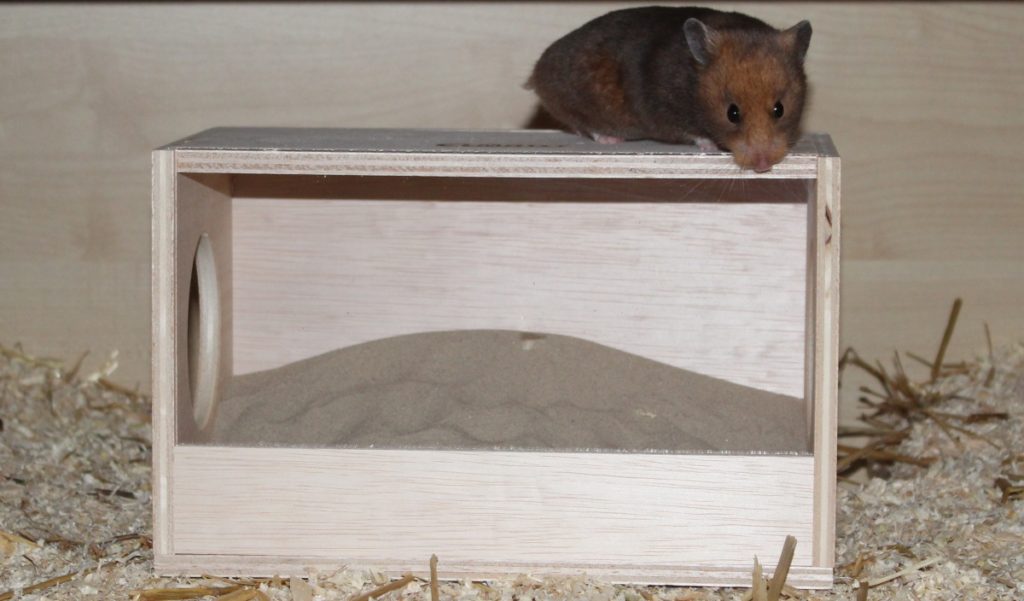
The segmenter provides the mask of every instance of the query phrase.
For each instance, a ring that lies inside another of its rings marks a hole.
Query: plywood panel
[[[271,368],[346,346],[391,336],[435,330],[496,328],[571,335],[732,382],[802,398],[803,392],[807,206],[803,204],[631,203],[553,203],[285,200],[238,198],[234,203],[235,275],[235,373]],[[764,224],[772,223],[772,236],[764,236]]]
[[[155,251],[157,294],[168,278],[177,280],[176,308],[158,293],[153,302],[171,313],[175,341],[160,346],[157,368],[179,366],[168,398],[164,371],[157,374],[156,427],[165,447],[158,455],[157,533],[170,531],[171,541],[157,544],[159,569],[196,569],[167,555],[217,556],[224,566],[245,554],[262,562],[252,543],[280,554],[406,569],[429,551],[442,554],[459,573],[519,572],[540,566],[548,573],[591,571],[629,580],[738,585],[750,549],[772,552],[787,534],[804,541],[793,582],[819,586],[830,584],[833,491],[834,373],[838,251],[838,158],[820,156],[818,184],[778,177],[732,183],[746,194],[740,202],[720,202],[723,181],[705,179],[700,154],[693,174],[677,165],[678,179],[629,179],[634,170],[622,152],[594,154],[588,163],[535,150],[389,152],[243,151],[234,157],[199,156],[240,176],[204,172],[205,163],[184,161],[196,150],[174,150],[174,165],[194,171],[176,177],[175,252]],[[808,368],[804,327],[813,326],[815,454],[540,453],[409,450],[169,445],[167,404],[176,405],[179,424],[188,420],[181,341],[185,336],[185,269],[204,222],[214,244],[231,228],[233,270],[234,355],[241,363],[270,360],[269,367],[331,348],[410,332],[491,327],[571,334],[729,380],[796,395],[806,390],[799,376]],[[156,207],[167,210],[167,152],[155,152]],[[237,489],[240,482],[263,502],[245,509],[227,493],[210,496],[211,487]],[[532,161],[568,164],[565,182],[537,178]],[[398,192],[387,187],[391,178],[366,178],[362,167],[369,158],[396,174]],[[804,314],[805,286],[814,281],[813,319]],[[506,176],[505,161],[523,168],[521,180]],[[258,164],[289,174],[247,175]],[[168,227],[157,218],[154,233],[166,245]],[[243,560],[229,571],[267,568]],[[496,146],[521,135],[494,137]]]
[[[94,352],[86,368],[94,368],[111,349],[120,349],[121,381],[148,383],[149,150],[214,125],[390,126],[395,127],[519,127],[530,120],[536,103],[519,85],[546,44],[587,19],[613,8],[605,2],[350,3],[274,4],[259,3],[0,4],[0,163],[0,342],[24,341],[31,350],[72,358],[87,348]],[[807,129],[831,132],[844,156],[844,236],[843,341],[874,357],[899,347],[925,351],[935,345],[953,296],[965,295],[964,319],[950,355],[955,358],[984,345],[981,320],[991,322],[997,343],[1020,338],[1024,327],[1024,273],[1024,215],[1022,158],[1024,75],[1018,60],[1024,53],[1024,6],[1016,3],[729,3],[781,26],[809,17],[815,30],[807,65],[813,87]]]
[[[416,559],[437,553],[449,569],[516,573],[543,563],[547,571],[618,571],[619,578],[644,580],[659,572],[663,582],[681,581],[670,567],[701,567],[714,557],[713,569],[747,566],[752,556],[776,558],[787,534],[806,542],[811,539],[812,458],[808,456],[544,453],[256,448],[185,446],[174,448],[172,518],[175,553],[257,555],[268,552],[316,559],[343,558],[350,564],[382,566],[397,571],[415,566]],[[811,544],[800,544],[796,549],[795,566],[812,566]],[[750,580],[738,570],[733,585]]]

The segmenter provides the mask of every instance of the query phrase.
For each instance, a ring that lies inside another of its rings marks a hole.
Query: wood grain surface
[[[234,201],[235,374],[268,369],[339,348],[401,334],[458,329],[508,329],[575,336],[705,375],[800,398],[804,391],[804,314],[807,206],[798,204],[538,203],[283,200],[242,198]],[[768,222],[781,239],[763,235]]]
[[[276,555],[311,559],[314,566],[336,557],[351,565],[374,565],[395,572],[415,568],[417,558],[438,554],[450,569],[475,573],[567,572],[608,573],[620,580],[742,585],[750,576],[739,569],[755,554],[771,563],[787,534],[808,542],[812,529],[813,459],[808,456],[639,454],[629,453],[537,453],[354,449],[245,448],[182,445],[174,449],[171,476],[174,482],[170,519],[175,553],[200,556],[196,558],[157,557],[158,569],[190,572],[209,568],[205,555]],[[830,568],[813,568],[811,544],[796,548],[794,586],[820,586],[831,579]],[[737,568],[729,579],[722,578],[729,568]],[[282,563],[271,568],[280,574]]]
[[[93,351],[85,369],[96,367],[112,349],[120,350],[118,380],[149,386],[149,150],[214,125],[249,125],[515,128],[532,121],[536,102],[520,85],[546,44],[590,18],[622,5],[599,2],[544,2],[372,3],[300,4],[230,3],[0,4],[0,269],[0,341],[73,360],[83,349]],[[1024,53],[1024,6],[1014,3],[799,3],[723,3],[715,6],[748,11],[782,27],[808,17],[815,27],[807,67],[813,87],[806,128],[831,133],[843,156],[844,228],[842,346],[854,345],[867,357],[887,356],[896,348],[932,354],[953,297],[964,296],[965,306],[949,357],[959,358],[984,348],[982,321],[991,324],[997,344],[1019,339],[1024,328],[1024,174],[1022,158],[1024,75],[1018,60]]]
[[[424,133],[411,136],[407,149],[306,147],[295,132],[284,131],[262,143],[287,150],[247,150],[211,143],[212,149],[163,149],[154,153],[154,317],[156,346],[154,424],[161,449],[155,453],[155,531],[170,539],[156,542],[158,570],[194,571],[190,558],[218,557],[227,571],[267,569],[239,559],[311,558],[405,570],[428,551],[445,555],[454,571],[475,576],[540,568],[551,573],[586,571],[628,581],[741,585],[750,552],[769,557],[788,534],[804,541],[791,582],[805,587],[830,585],[833,543],[835,373],[838,273],[838,157],[791,156],[790,167],[813,162],[818,180],[795,179],[787,173],[722,181],[722,167],[708,169],[705,156],[685,150],[652,157],[625,152],[550,155],[550,150],[434,150],[436,139],[462,139],[459,135]],[[208,239],[235,333],[219,332],[224,365],[234,358],[236,373],[274,367],[342,346],[421,331],[490,328],[571,334],[722,379],[796,396],[812,393],[815,454],[622,452],[601,453],[303,448],[281,446],[231,447],[193,443],[189,398],[193,328],[188,312],[191,257]],[[520,134],[498,134],[486,146],[503,148]],[[308,138],[362,136],[360,132],[312,132]],[[553,133],[534,136],[541,147],[565,138]],[[743,193],[734,203],[717,195],[730,187]],[[275,549],[271,558],[251,550],[253,545]],[[254,494],[262,502],[242,507]]]

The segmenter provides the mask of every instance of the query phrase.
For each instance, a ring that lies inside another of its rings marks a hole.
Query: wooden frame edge
[[[766,175],[739,169],[730,155],[688,155],[610,154],[606,155],[465,153],[449,152],[278,151],[270,152],[235,150],[183,150],[176,150],[176,169],[182,173],[264,173],[271,169],[278,174],[409,176],[548,178],[648,178],[809,179],[815,176],[816,156],[790,156]]]
[[[173,279],[176,243],[173,216],[176,181],[174,150],[161,149],[152,152],[152,199],[151,215],[152,338],[151,343],[152,365],[152,443],[153,463],[152,486],[154,553],[157,557],[173,554],[173,546],[170,524],[171,464],[175,442],[173,401],[175,393],[175,345],[174,318],[177,310]]]
[[[751,585],[752,566],[707,566],[685,565],[642,566],[587,564],[564,564],[555,566],[523,563],[511,564],[461,563],[447,564],[440,558],[439,579],[488,581],[524,574],[536,577],[582,575],[617,584],[725,587]],[[429,579],[428,557],[421,563],[398,562],[385,559],[375,563],[345,564],[319,558],[304,558],[255,555],[248,556],[226,555],[194,555],[182,554],[158,557],[155,561],[157,572],[167,576],[198,576],[212,572],[225,576],[255,576],[259,577],[290,576],[308,577],[310,570],[326,573],[342,569],[376,569],[393,579],[410,573]],[[793,565],[788,572],[787,584],[799,589],[824,589],[833,587],[833,569]],[[764,568],[769,577],[774,566]]]
[[[815,566],[831,568],[834,564],[835,551],[836,479],[838,407],[839,314],[840,286],[840,158],[824,156],[818,159],[819,171],[817,186],[815,241],[815,264],[814,341],[815,346],[814,375],[814,442],[815,472],[814,527],[815,537],[813,553]]]

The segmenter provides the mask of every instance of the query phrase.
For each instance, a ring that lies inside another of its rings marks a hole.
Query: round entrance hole
[[[213,250],[207,234],[202,234],[198,242],[192,267],[189,291],[187,345],[189,386],[193,417],[200,431],[210,426],[217,400],[220,354],[220,310],[219,295]]]

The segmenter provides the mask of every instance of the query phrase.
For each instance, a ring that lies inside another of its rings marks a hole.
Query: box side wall
[[[207,232],[213,240],[218,273],[222,314],[215,317],[221,324],[219,365],[230,366],[231,348],[231,259],[229,180],[226,176],[202,176],[201,180],[175,174],[173,150],[161,150],[153,152],[152,225],[153,238],[152,255],[153,270],[152,291],[153,449],[154,554],[159,558],[174,553],[172,499],[175,493],[173,478],[173,449],[180,440],[200,440],[206,434],[198,428],[193,417],[189,377],[189,298],[192,268],[199,236]]]
[[[193,418],[192,385],[189,371],[198,372],[200,363],[211,366],[215,371],[213,411],[216,412],[216,400],[230,374],[233,352],[233,300],[232,281],[233,261],[232,218],[230,194],[230,179],[227,175],[207,174],[192,176],[178,174],[176,184],[177,193],[173,216],[175,234],[174,251],[176,255],[175,270],[172,276],[175,296],[173,330],[176,388],[175,429],[178,441],[198,442],[209,438],[216,415],[203,427]],[[198,244],[201,236],[207,237],[212,250],[217,285],[215,290],[199,290],[199,294],[212,293],[219,297],[214,304],[219,308],[219,314],[209,317],[217,326],[213,336],[219,339],[209,346],[217,351],[218,357],[193,356],[199,343],[195,339],[201,335],[196,321],[190,322],[190,313],[198,308],[190,305],[193,267],[196,261]]]

